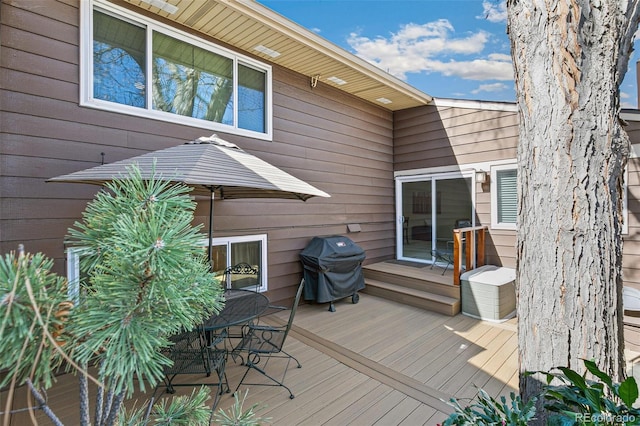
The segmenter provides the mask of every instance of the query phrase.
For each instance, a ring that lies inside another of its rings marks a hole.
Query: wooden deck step
[[[453,286],[453,278],[450,270],[443,273],[441,268],[433,268],[429,265],[410,262],[386,261],[363,266],[366,287],[364,291],[370,294],[409,305],[448,315],[457,315],[460,311],[460,286]]]
[[[460,311],[460,298],[446,296],[412,288],[367,278],[365,278],[366,287],[364,291],[366,293],[408,305],[413,306],[451,316],[457,315]]]
[[[363,270],[365,278],[372,279],[437,294],[450,297],[459,298],[460,292],[459,286],[454,286],[452,277],[450,271],[447,275],[442,275],[441,270],[430,269],[429,265],[410,266],[388,262],[382,262],[363,266]]]

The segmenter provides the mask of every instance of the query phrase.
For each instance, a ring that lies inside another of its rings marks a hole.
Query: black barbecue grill
[[[304,267],[304,276],[305,280],[304,293],[305,300],[313,300],[318,303],[330,303],[329,311],[335,312],[334,301],[350,296],[354,304],[359,302],[358,291],[365,288],[363,272],[361,266],[366,256],[364,250],[347,237],[341,236],[331,236],[327,237],[314,237],[301,253],[300,257]]]

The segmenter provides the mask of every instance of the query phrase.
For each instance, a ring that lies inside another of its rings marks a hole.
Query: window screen
[[[506,170],[500,170],[496,172],[497,186],[497,207],[498,223],[516,223],[517,215],[517,169],[508,169]]]

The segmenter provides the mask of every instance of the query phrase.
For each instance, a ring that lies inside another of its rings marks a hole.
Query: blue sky
[[[499,0],[257,0],[267,7],[352,53],[371,62],[426,93],[435,97],[495,101],[515,101],[515,94],[509,40],[506,31],[506,2]],[[621,100],[623,107],[637,108],[637,93],[635,81],[635,63],[640,57],[635,51],[629,61],[630,67],[621,88]]]

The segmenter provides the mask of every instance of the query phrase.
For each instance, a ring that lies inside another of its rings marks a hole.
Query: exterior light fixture
[[[378,98],[375,100],[383,104],[388,104],[392,103],[392,101],[386,98],[383,97],[379,98]]]
[[[475,179],[477,183],[479,183],[483,184],[488,182],[488,173],[484,171],[480,170],[481,171],[476,171],[475,175]]]

